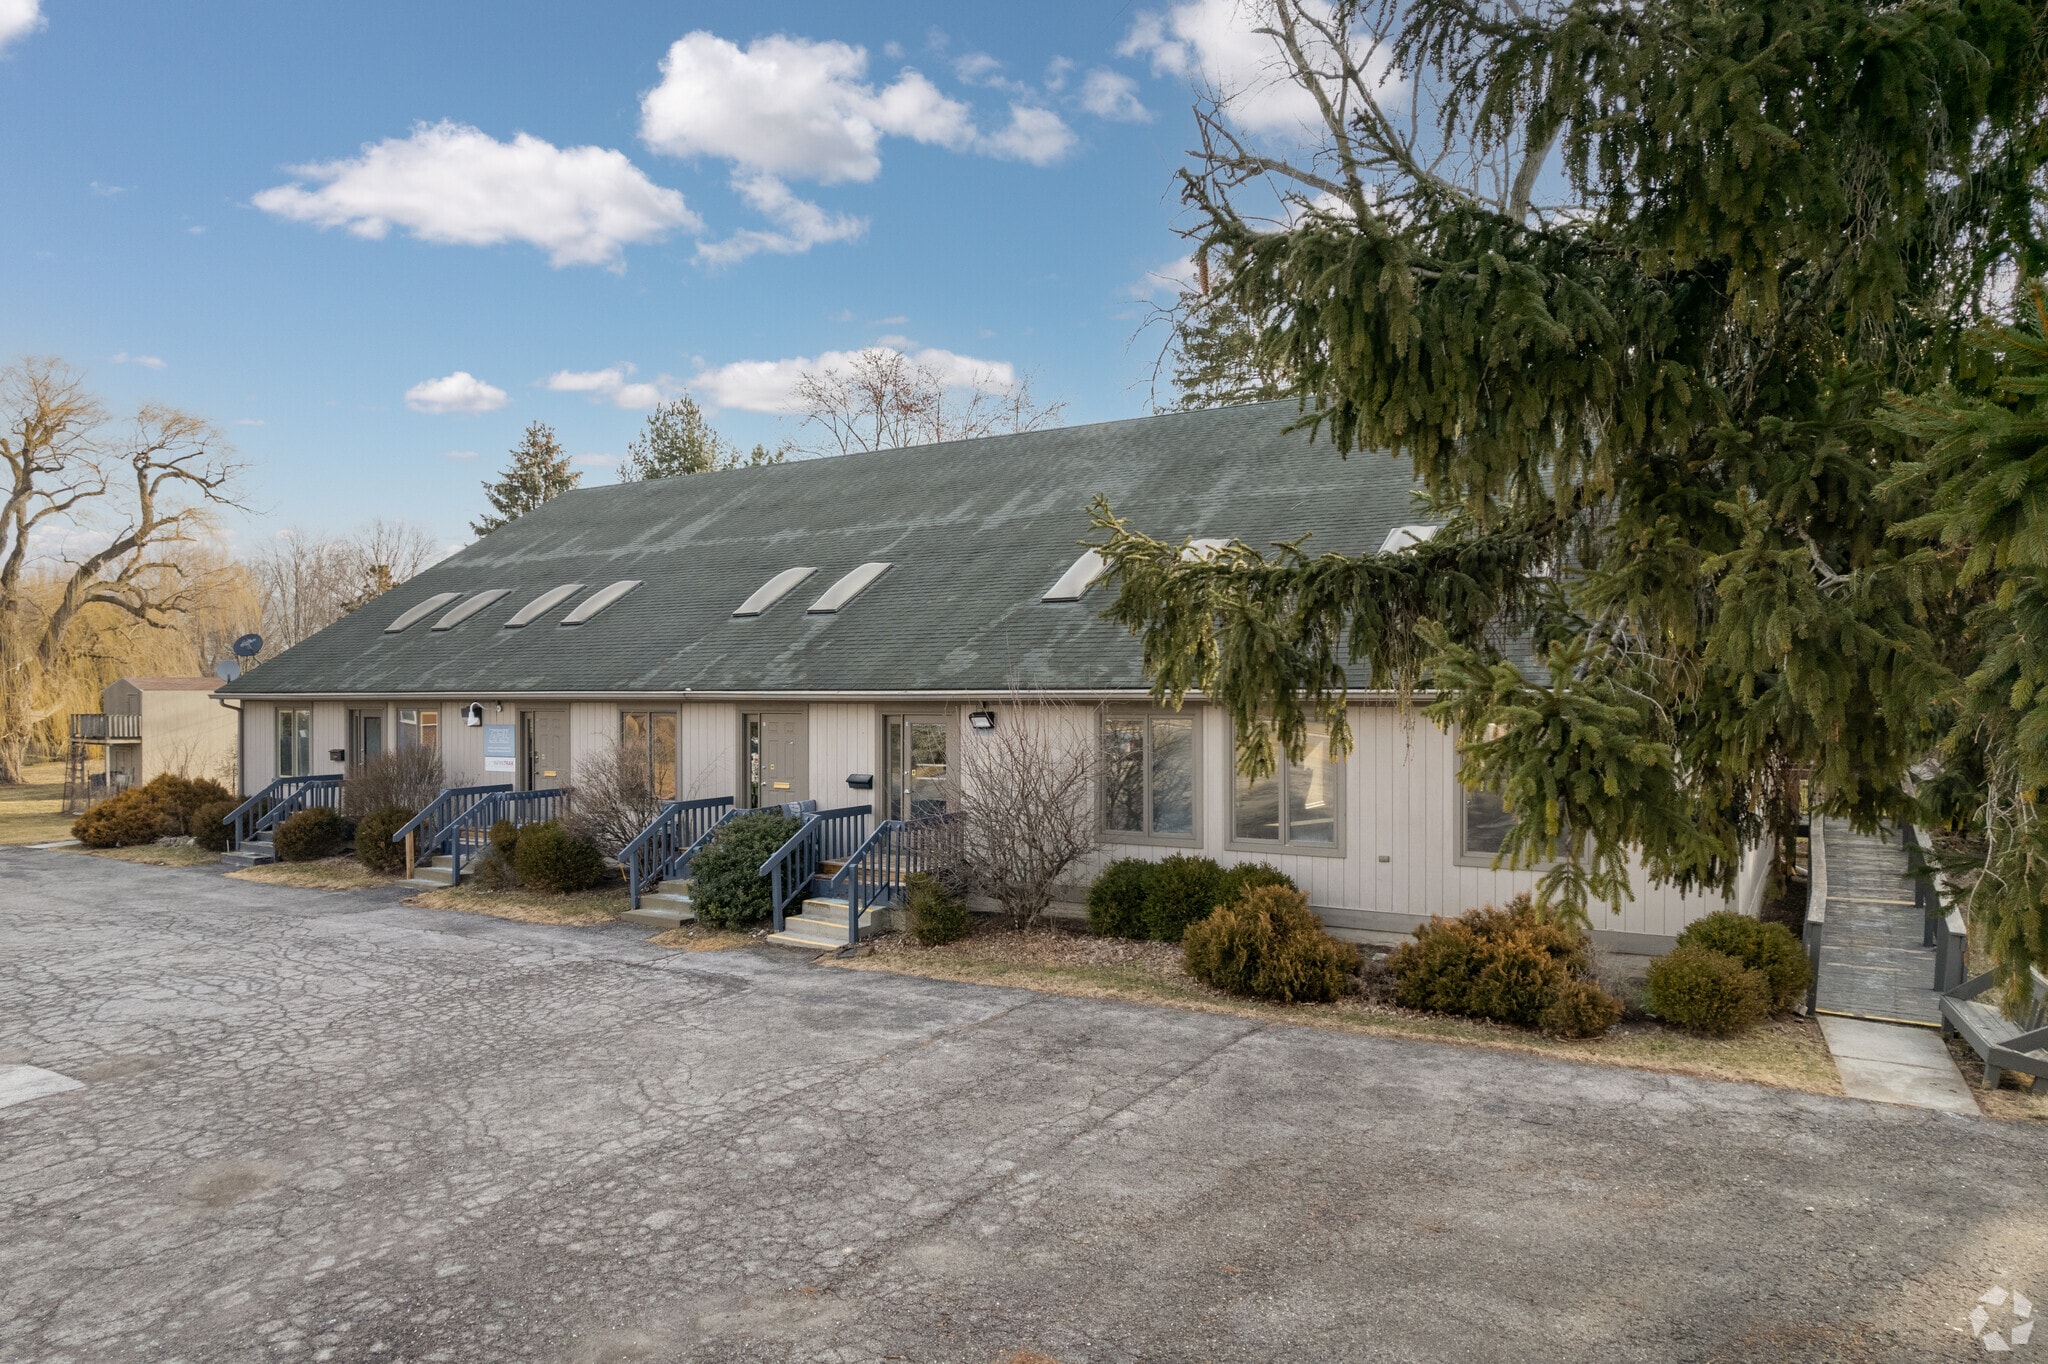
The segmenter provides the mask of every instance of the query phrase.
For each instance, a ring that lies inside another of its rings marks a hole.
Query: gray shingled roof
[[[1419,520],[1409,466],[1378,454],[1340,459],[1330,446],[1284,429],[1298,414],[1292,403],[1266,403],[574,491],[513,522],[221,689],[238,695],[482,693],[998,691],[1012,687],[1115,691],[1144,687],[1137,641],[1099,615],[1107,596],[1100,585],[1076,603],[1040,601],[1081,550],[1091,497],[1100,492],[1133,524],[1160,537],[1236,536],[1258,545],[1312,531],[1311,548],[1353,553],[1378,549],[1391,527]],[[398,635],[384,628],[407,608],[437,593],[510,589],[501,601],[445,633],[429,629],[440,610]],[[843,573],[869,559],[895,565],[838,615],[806,615],[806,607]],[[801,564],[819,571],[759,618],[734,619],[731,612],[774,573]],[[644,579],[642,586],[581,627],[558,624],[576,602],[617,579]],[[574,581],[586,588],[524,630],[503,627],[515,610],[549,588]]]

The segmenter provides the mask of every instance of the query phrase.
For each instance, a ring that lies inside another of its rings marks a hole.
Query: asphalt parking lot
[[[2038,1129],[1738,1085],[1249,1022],[1181,1011],[834,970],[778,948],[684,955],[647,946],[637,930],[547,928],[401,906],[395,893],[296,891],[56,852],[0,850],[0,1065],[37,1065],[84,1085],[0,1109],[0,1360],[1008,1360],[1452,1360],[1963,1359],[1985,1354],[1964,1322],[1981,1293],[2001,1284],[2048,1305],[2048,1146]]]

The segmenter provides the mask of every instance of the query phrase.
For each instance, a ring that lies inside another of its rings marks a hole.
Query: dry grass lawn
[[[192,844],[149,844],[108,849],[68,848],[63,851],[137,864],[178,867],[218,866],[220,853],[199,848]]]
[[[226,873],[230,878],[272,885],[339,891],[386,887],[397,884],[397,878],[370,871],[354,858],[343,856],[296,863],[268,863]]]
[[[11,846],[50,842],[69,838],[74,817],[61,812],[64,770],[61,762],[30,766],[26,771],[26,783],[0,786],[0,845]]]
[[[586,926],[614,922],[631,907],[624,885],[575,894],[551,895],[522,890],[485,891],[470,884],[453,888],[429,890],[405,899],[405,905],[486,915],[528,923],[563,926]]]
[[[1703,1038],[1646,1021],[1625,1022],[1597,1040],[1562,1039],[1480,1020],[1412,1012],[1360,994],[1329,1005],[1276,1005],[1230,996],[1197,982],[1186,973],[1177,945],[1096,938],[1059,927],[1022,932],[988,928],[956,944],[924,949],[895,934],[878,940],[872,951],[838,963],[846,969],[883,971],[1060,994],[1158,1004],[1285,1024],[1391,1036],[1550,1056],[1560,1059],[1749,1082],[1840,1096],[1839,1078],[1817,1025],[1810,1019],[1779,1018],[1734,1039]]]
[[[656,946],[688,952],[718,951],[759,945],[765,937],[765,930],[751,934],[706,928],[693,923],[683,925],[650,937],[647,941]]]
[[[2012,1121],[2028,1121],[2048,1124],[2048,1080],[2018,1075],[2006,1075],[1997,1091],[1988,1091],[1983,1088],[1984,1064],[1972,1048],[1958,1036],[1946,1039],[1949,1050],[1982,1110],[1990,1117]]]

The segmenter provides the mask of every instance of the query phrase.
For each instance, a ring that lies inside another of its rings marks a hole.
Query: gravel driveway
[[[631,928],[553,929],[399,906],[396,893],[295,891],[55,852],[0,850],[0,1064],[35,1064],[85,1081],[83,1088],[0,1109],[0,1360],[1008,1360],[1152,1360],[1909,1359],[1982,1357],[1964,1320],[1981,1292],[2002,1283],[2048,1306],[2048,1144],[2038,1129],[1738,1085],[1286,1027],[1163,1009],[834,970],[777,948],[687,955],[648,947]]]

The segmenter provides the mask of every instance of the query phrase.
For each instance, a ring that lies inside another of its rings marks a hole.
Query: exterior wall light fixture
[[[976,731],[985,732],[992,731],[996,726],[996,714],[991,710],[978,710],[970,713],[968,717],[970,726]]]

